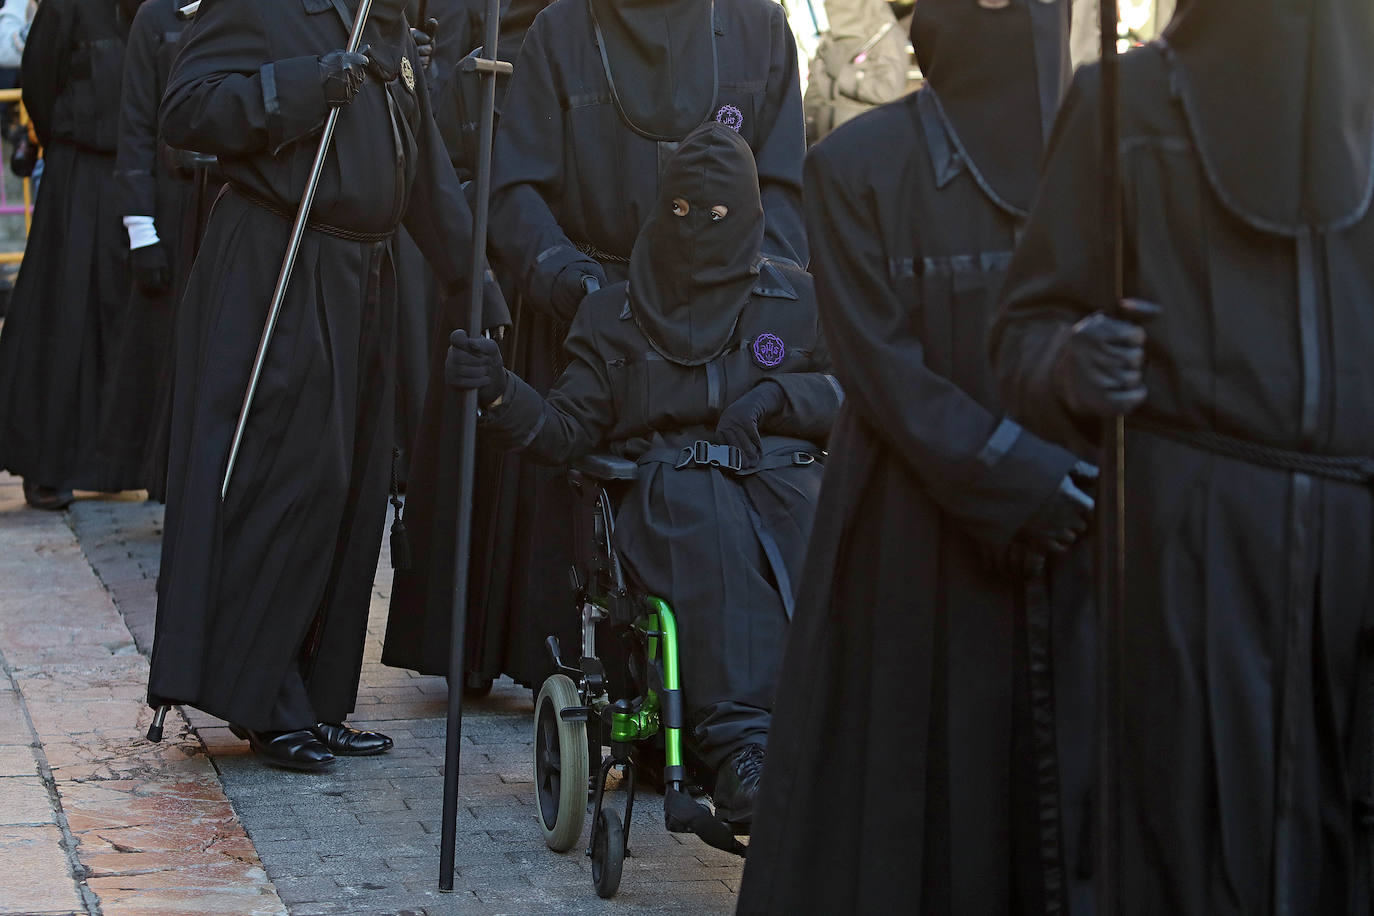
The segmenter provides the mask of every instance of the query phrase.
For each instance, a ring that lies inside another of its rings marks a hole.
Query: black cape
[[[470,246],[470,213],[430,115],[428,95],[408,31],[385,37],[370,22],[364,33],[374,57],[391,77],[384,85],[374,70],[341,116],[312,214],[331,231],[307,231],[264,370],[226,502],[219,495],[228,447],[290,228],[285,216],[299,199],[326,114],[316,55],[346,44],[351,15],[345,5],[313,0],[213,0],[204,4],[173,69],[161,114],[168,142],[217,154],[230,186],[214,210],[201,256],[193,269],[179,322],[168,500],[149,702],[184,702],[252,729],[280,729],[342,719],[354,704],[390,468],[395,288],[387,235],[403,219],[449,291],[465,285],[464,260],[448,256]]]
[[[1058,771],[1053,735],[1042,723],[1054,699],[1044,666],[1051,624],[1047,584],[997,572],[983,557],[1004,551],[1022,525],[1054,492],[1075,458],[1003,417],[986,353],[986,331],[1021,219],[995,203],[954,145],[956,135],[929,88],[849,121],[814,147],[806,162],[807,211],[822,324],[847,398],[831,437],[831,451],[774,711],[774,723],[739,902],[739,913],[1036,913],[1059,900],[1064,871],[1059,845],[1058,800],[1048,779]]]
[[[185,22],[177,16],[178,0],[145,0],[131,23],[124,67],[116,173],[122,192],[121,214],[153,217],[158,237],[168,255],[173,282],[165,293],[151,296],[132,283],[128,304],[117,328],[117,340],[101,423],[100,446],[105,463],[126,479],[138,479],[154,499],[165,499],[167,452],[171,404],[172,336],[176,304],[190,269],[188,229],[195,225],[187,213],[196,206],[198,184],[184,156],[160,141],[157,112]]]
[[[1164,313],[1146,324],[1148,401],[1128,422],[1126,446],[1126,592],[1123,683],[1121,853],[1125,914],[1367,914],[1366,833],[1359,825],[1370,789],[1365,730],[1372,712],[1359,684],[1367,675],[1374,497],[1368,487],[1265,467],[1184,439],[1214,432],[1253,444],[1325,455],[1374,456],[1374,218],[1367,211],[1348,229],[1292,235],[1259,232],[1227,207],[1207,173],[1192,126],[1175,100],[1176,75],[1160,44],[1129,53],[1121,62],[1121,169],[1124,180],[1125,294],[1161,303]],[[1100,234],[1099,73],[1082,69],[1065,104],[1037,204],[1012,268],[992,341],[1003,389],[1019,417],[1062,442],[1093,441],[1097,431],[1066,414],[1049,379],[1059,340],[1073,322],[1104,306],[1110,278],[1101,248],[1083,241]]]
[[[566,266],[600,272],[611,282],[621,280],[639,227],[656,197],[661,159],[672,149],[636,135],[619,117],[609,93],[584,0],[559,0],[538,15],[529,29],[505,100],[496,140],[491,232],[494,265],[516,301],[516,325],[503,343],[507,363],[538,391],[546,391],[559,376],[568,315],[556,316],[549,297],[555,278]],[[561,612],[571,598],[566,572],[571,560],[571,495],[559,471],[532,466],[520,458],[479,448],[468,637],[470,668],[478,683],[502,673],[536,686],[550,666],[542,640],[551,633],[574,645],[577,631]],[[800,172],[805,143],[795,44],[781,7],[765,0],[745,0],[716,7],[720,88],[717,118],[738,124],[757,160],[766,219],[764,254],[806,264],[807,252],[800,205]],[[455,491],[450,469],[456,459],[457,400],[440,382],[445,341],[434,342],[431,383],[406,512],[414,566],[396,576],[383,661],[435,675],[446,673],[451,594]]]
[[[674,469],[682,448],[702,439],[712,440],[720,411],[765,379],[779,384],[786,394],[786,406],[763,425],[765,456],[820,455],[841,398],[819,330],[811,279],[799,270],[767,267],[758,279],[725,351],[704,365],[686,366],[662,357],[631,317],[624,283],[591,295],[579,310],[566,343],[569,365],[545,399],[512,373],[503,404],[485,412],[482,430],[496,448],[520,448],[536,461],[561,467],[591,451],[608,451],[640,463],[638,478],[617,507],[616,548],[634,586],[668,601],[678,616],[684,697],[696,753],[712,772],[744,743],[764,743],[792,605],[791,584],[799,579],[822,474],[821,462],[773,467],[741,478],[715,469]],[[782,362],[770,367],[755,358],[754,342],[769,334],[784,342]],[[551,609],[551,617],[578,619],[574,602]]]
[[[45,0],[32,22],[22,72],[24,102],[45,152],[45,178],[40,184],[26,253],[0,339],[0,466],[44,486],[113,492],[143,486],[138,467],[116,467],[102,461],[100,445],[101,413],[112,376],[120,325],[128,304],[127,240],[114,173],[123,62],[128,25],[112,0]]]

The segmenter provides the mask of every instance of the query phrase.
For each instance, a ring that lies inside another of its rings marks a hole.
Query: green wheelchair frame
[[[617,892],[626,855],[636,787],[637,765],[631,752],[634,746],[663,736],[666,826],[673,832],[695,832],[711,845],[742,855],[744,848],[727,828],[688,796],[682,736],[685,725],[678,659],[677,618],[668,603],[660,598],[636,594],[627,586],[613,546],[614,514],[608,486],[628,484],[635,479],[635,463],[608,455],[593,455],[576,464],[568,478],[591,525],[579,518],[572,581],[582,619],[581,656],[577,666],[565,665],[556,636],[545,641],[556,670],[542,685],[535,707],[534,744],[535,799],[547,846],[557,852],[569,851],[580,838],[586,815],[589,784],[594,796],[592,831],[586,855],[591,858],[593,883],[599,896],[609,898]],[[596,653],[597,625],[605,622],[629,635],[636,646],[643,646],[644,662],[639,696],[612,701],[605,666]],[[624,817],[605,805],[607,778],[619,766],[626,792]],[[594,783],[589,781],[589,759],[601,761]]]

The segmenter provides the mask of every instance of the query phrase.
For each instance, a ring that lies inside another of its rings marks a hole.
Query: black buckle
[[[704,440],[697,440],[694,445],[683,448],[675,469],[682,469],[691,465],[717,468],[738,473],[742,468],[742,454],[737,447],[730,445],[720,445]]]

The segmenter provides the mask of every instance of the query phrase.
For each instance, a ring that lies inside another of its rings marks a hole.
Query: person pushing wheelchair
[[[546,399],[505,368],[497,342],[454,331],[446,363],[448,385],[479,391],[484,436],[494,447],[524,451],[537,461],[564,465],[594,451],[607,451],[638,463],[637,479],[618,509],[614,546],[636,587],[669,601],[678,612],[681,664],[691,750],[714,777],[716,816],[738,829],[749,827],[771,716],[772,699],[822,474],[822,451],[843,396],[819,330],[812,280],[803,270],[761,259],[764,221],[753,154],[740,134],[716,122],[689,133],[665,165],[658,199],[633,248],[628,281],[595,291],[584,300],[564,345],[570,363]]]

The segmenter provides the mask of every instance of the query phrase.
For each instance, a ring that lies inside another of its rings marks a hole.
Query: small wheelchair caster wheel
[[[617,893],[621,880],[626,848],[624,830],[619,815],[613,810],[603,809],[595,826],[592,847],[592,875],[598,897],[609,899]]]
[[[553,851],[565,852],[572,848],[580,838],[586,815],[588,784],[588,748],[585,721],[563,721],[560,714],[563,709],[582,705],[577,688],[567,676],[555,673],[545,681],[536,701],[534,744],[534,768],[535,798],[546,844]]]

